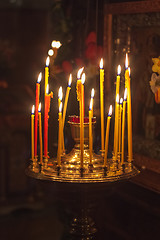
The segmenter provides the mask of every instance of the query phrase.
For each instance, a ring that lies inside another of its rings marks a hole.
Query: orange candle
[[[83,163],[84,147],[84,89],[85,77],[85,73],[82,74],[81,85],[81,96],[80,103],[81,101],[80,108],[80,166],[82,170],[83,167]]]
[[[35,107],[33,104],[32,108],[31,117],[31,158],[33,162],[34,159],[34,117]]]
[[[47,158],[48,158],[48,120],[49,116],[48,114],[50,110],[50,99],[53,98],[53,93],[52,91],[49,95],[49,85],[47,85],[45,99],[45,106],[44,121],[44,157]]]
[[[38,79],[36,85],[36,94],[35,109],[35,118],[34,133],[34,156],[37,157],[37,137],[38,133],[37,135],[38,123],[38,108],[39,104],[40,88],[40,84],[42,76],[42,73],[40,73],[38,77]]]

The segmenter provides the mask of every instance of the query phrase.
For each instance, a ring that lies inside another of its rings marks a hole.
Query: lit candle
[[[36,93],[35,108],[35,119],[34,134],[34,142],[35,140],[34,145],[34,156],[37,157],[37,137],[38,121],[38,110],[39,102],[40,88],[40,84],[42,77],[42,73],[39,73],[38,79],[36,85]]]
[[[50,60],[49,55],[46,60],[45,74],[45,94],[46,96],[47,85],[48,85],[49,71],[49,64]]]
[[[104,163],[104,169],[106,167],[107,163],[108,148],[109,139],[109,135],[110,123],[112,112],[112,105],[110,105],[107,119],[106,135],[105,140],[105,148]]]
[[[58,94],[58,108],[59,108],[61,101],[62,103],[63,94],[62,85],[59,89]]]
[[[120,101],[119,114],[119,145],[118,143],[119,148],[118,153],[119,151],[119,155],[121,155],[121,136],[122,138],[121,133],[121,128],[122,130],[121,126],[122,120],[121,121],[122,117],[122,110],[123,98],[121,98]]]
[[[127,110],[128,126],[128,161],[132,161],[133,156],[132,155],[132,120],[131,103],[131,96],[130,79],[130,68],[128,66],[128,56],[126,53],[126,58],[125,65],[126,69],[125,74],[125,81],[127,89]]]
[[[117,98],[117,94],[119,94],[120,82],[121,67],[122,66],[118,65],[117,72],[116,87],[116,96]],[[114,133],[114,154],[115,152],[116,138],[116,120],[118,116],[116,115],[118,114],[116,108],[115,109],[115,118]],[[115,106],[116,104],[116,98],[115,99]]]
[[[62,139],[62,146],[63,152],[65,150],[64,139],[64,128],[66,113],[67,107],[69,95],[71,87],[72,79],[72,74],[70,74],[69,78],[68,85],[66,93],[64,105],[63,112],[63,124]]]
[[[122,152],[121,163],[124,164],[124,142],[125,128],[125,118],[126,108],[127,94],[127,88],[125,88],[124,97],[123,105],[123,109],[122,124]]]
[[[45,105],[44,120],[44,157],[47,158],[48,158],[48,120],[49,116],[48,114],[50,110],[50,98],[53,98],[53,93],[52,91],[49,95],[49,85],[47,85],[45,99]]]
[[[92,155],[93,143],[92,128],[92,112],[93,104],[92,97],[90,101],[89,112],[89,145],[90,159],[90,166],[92,163]]]
[[[81,94],[80,98],[81,96],[80,103],[80,166],[82,170],[83,167],[83,163],[84,147],[84,113],[83,108],[84,110],[84,89],[85,77],[85,73],[82,74],[81,85]]]
[[[104,85],[104,74],[103,63],[103,59],[101,59],[100,64],[100,101],[101,117],[101,146],[102,156],[104,153],[104,89],[103,91]]]
[[[93,119],[93,111],[94,97],[95,91],[93,87],[91,91],[91,96],[92,106],[91,115]]]
[[[58,167],[62,166],[61,165],[61,156],[62,142],[62,128],[63,130],[62,121],[62,103],[61,101],[59,108],[59,127],[58,142],[58,146],[57,159]]]
[[[117,118],[115,120],[116,127],[115,132],[116,130],[115,139],[115,160],[117,160],[117,156],[118,146],[118,126],[119,112],[119,94],[117,94],[116,99],[116,104]]]
[[[35,107],[33,104],[32,108],[31,117],[31,158],[33,162],[34,159],[34,117]]]
[[[59,89],[58,94],[58,108],[59,108],[63,98],[63,94],[62,85]],[[61,135],[62,141],[62,147],[60,151],[61,151],[61,155],[62,154],[62,150],[64,150],[64,142],[63,131],[61,131],[61,133],[62,137]]]
[[[77,99],[80,103],[81,93],[81,75],[83,71],[84,67],[83,67],[80,69],[79,70],[77,74],[77,87],[76,85],[77,93]]]
[[[40,102],[38,110],[39,122],[39,137],[40,151],[40,164],[42,164],[43,153],[42,144],[42,127],[41,112],[41,104]]]
[[[72,79],[72,74],[70,74],[69,78],[68,85],[66,93],[64,105],[63,114],[63,129],[64,127],[64,126],[66,114],[67,107],[69,95],[71,87]]]

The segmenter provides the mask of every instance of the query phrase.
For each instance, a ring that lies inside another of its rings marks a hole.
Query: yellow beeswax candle
[[[42,147],[43,149],[42,145],[43,147],[42,142],[42,127],[41,112],[41,104],[40,102],[38,109],[39,124],[39,137],[40,151],[40,164],[42,164],[43,154],[43,150]]]
[[[82,170],[83,166],[83,162],[84,148],[84,109],[83,111],[84,107],[84,89],[85,77],[85,73],[82,74],[81,85],[81,96],[80,103],[81,101],[80,108],[80,167]]]
[[[127,85],[127,93],[128,91],[127,103],[128,119],[128,160],[131,161],[132,161],[133,157],[132,150],[132,118],[131,103],[131,92],[130,81],[130,77],[129,77]],[[129,70],[129,71],[130,74],[130,70]],[[129,68],[128,68],[129,69],[131,69]]]
[[[126,68],[125,73],[125,84],[127,88],[127,111],[128,127],[128,161],[132,161],[133,156],[132,155],[132,120],[131,103],[131,95],[130,78],[130,68],[128,66],[128,54],[126,54],[126,58],[125,65]]]
[[[94,97],[95,92],[94,88],[92,88],[91,93],[91,97],[92,105],[91,116],[93,119],[93,111]]]
[[[66,113],[67,107],[69,95],[71,87],[72,79],[72,74],[70,74],[69,78],[68,85],[66,93],[64,105],[63,112],[63,122],[62,120],[63,124],[62,139],[62,151],[65,151],[64,138],[64,128]]]
[[[89,111],[89,145],[90,159],[90,164],[92,164],[92,156],[93,142],[92,127],[92,114],[93,102],[91,98],[90,102]]]
[[[122,124],[122,148],[121,152],[122,150],[121,163],[124,164],[124,142],[125,128],[125,122],[126,108],[127,94],[127,88],[125,88],[124,97],[123,105],[123,109]]]
[[[121,137],[121,132],[122,126],[121,128],[122,119],[121,121],[122,117],[122,110],[123,98],[120,99],[119,114],[119,136],[118,147],[119,157],[121,154],[121,139],[122,135]]]
[[[34,159],[34,117],[35,107],[33,104],[32,108],[31,117],[31,158],[33,162]]]
[[[46,96],[46,91],[48,83],[49,73],[49,64],[50,60],[49,55],[46,60],[45,74],[45,94]]]
[[[105,140],[105,148],[104,163],[104,167],[108,166],[107,165],[107,161],[108,149],[109,137],[110,123],[112,112],[112,105],[110,105],[107,119],[106,135]]]
[[[119,94],[117,94],[116,100],[116,104],[117,118],[115,119],[116,121],[115,120],[116,127],[115,132],[116,130],[115,141],[115,160],[117,160],[118,145],[118,127],[119,113]]]
[[[61,165],[61,156],[62,142],[62,103],[61,101],[59,108],[59,127],[58,142],[58,146],[57,159],[58,167],[62,166]]]
[[[81,75],[83,71],[84,67],[83,67],[80,69],[79,70],[77,74],[77,87],[76,85],[77,91],[77,99],[80,103],[81,95]]]
[[[69,95],[71,87],[72,79],[72,74],[70,74],[69,78],[68,85],[66,93],[64,105],[63,112],[63,129],[64,127],[64,126],[66,114],[67,107]]]
[[[100,101],[101,117],[101,147],[102,155],[104,155],[104,74],[103,63],[103,59],[101,59],[100,64]]]
[[[63,95],[63,93],[62,86],[61,86],[58,91],[58,108],[59,108],[62,101]]]
[[[117,72],[116,87],[116,96],[117,98],[117,94],[119,94],[120,82],[121,67],[122,66],[118,65]],[[115,118],[114,133],[114,154],[115,152],[116,138],[116,125],[117,113],[118,115],[116,107],[115,108]],[[116,98],[115,99],[115,106],[116,106]]]

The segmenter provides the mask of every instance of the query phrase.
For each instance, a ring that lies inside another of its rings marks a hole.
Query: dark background
[[[49,0],[42,1],[34,0],[0,0],[0,134],[0,240],[26,239],[33,240],[43,239],[47,240],[70,239],[67,234],[68,226],[74,214],[70,205],[77,205],[71,201],[72,195],[77,190],[73,186],[73,193],[68,186],[66,193],[65,186],[51,183],[46,183],[26,177],[25,173],[30,157],[30,119],[31,107],[35,100],[35,85],[39,71],[44,73],[44,69],[47,53],[50,48],[52,40],[59,40],[63,43],[55,61],[55,68],[50,69],[50,89],[55,94],[51,106],[50,120],[49,150],[52,157],[55,153],[57,148],[57,121],[58,117],[57,94],[60,84],[65,89],[67,85],[69,70],[73,71],[74,77],[79,66],[75,59],[80,59],[90,69],[89,73],[94,72],[89,78],[86,87],[85,97],[87,98],[91,88],[95,87],[97,94],[94,108],[97,119],[97,124],[99,124],[99,103],[98,88],[96,84],[98,63],[100,55],[95,57],[95,44],[91,47],[89,54],[94,54],[93,58],[88,58],[86,40],[90,32],[96,33],[97,40],[96,45],[101,47],[103,57],[104,3],[124,2],[122,1],[86,0],[63,0],[59,1]],[[160,217],[159,193],[137,185],[132,181],[110,186],[107,191],[103,188],[101,192],[94,192],[96,198],[99,193],[98,202],[93,204],[91,213],[99,230],[96,239],[124,239],[128,240],[137,239],[159,239]],[[69,127],[67,125],[65,130],[67,134],[65,142],[68,151],[72,146]],[[95,150],[99,151],[100,146],[99,125],[96,129]],[[77,105],[72,105],[69,101],[67,115],[77,113]],[[76,101],[74,80],[70,101]],[[42,81],[42,90],[44,82]]]

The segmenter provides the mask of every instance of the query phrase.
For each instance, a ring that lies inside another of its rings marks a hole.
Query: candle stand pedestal
[[[88,143],[88,123],[84,123],[84,152],[83,167],[83,171],[80,171],[80,162],[79,127],[79,123],[70,122],[72,135],[76,143],[75,146],[69,154],[64,154],[61,158],[61,166],[59,170],[57,170],[57,159],[48,159],[47,163],[43,164],[42,168],[39,168],[39,172],[35,171],[35,170],[32,164],[26,169],[26,174],[31,177],[42,180],[45,180],[57,183],[57,189],[59,185],[59,192],[62,199],[68,198],[71,203],[72,207],[77,205],[77,217],[74,217],[71,223],[69,232],[71,237],[67,239],[81,239],[85,240],[95,239],[97,229],[96,228],[93,221],[89,216],[88,210],[92,204],[92,203],[97,201],[101,197],[101,193],[112,188],[113,184],[114,183],[118,185],[119,181],[130,179],[132,177],[136,176],[139,172],[135,166],[130,162],[125,161],[125,164],[122,165],[118,162],[113,159],[108,159],[107,164],[107,168],[104,168],[103,165],[104,161],[102,156],[93,153],[92,160],[93,167],[89,163],[89,151],[87,141]]]

